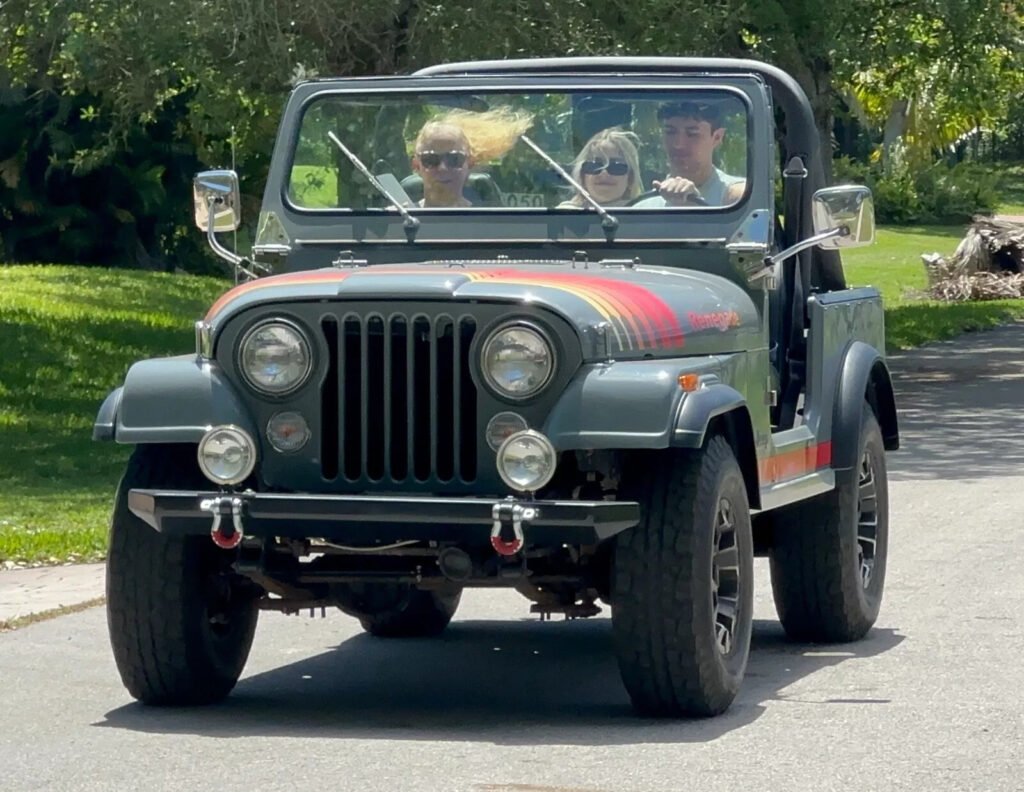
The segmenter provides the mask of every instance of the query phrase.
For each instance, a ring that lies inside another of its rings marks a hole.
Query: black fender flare
[[[752,421],[746,400],[741,393],[730,386],[721,383],[705,386],[686,394],[679,408],[671,441],[672,447],[703,448],[709,428],[718,421],[716,429],[723,431],[734,453],[742,471],[746,485],[749,502],[752,508],[760,508],[760,487]]]
[[[685,395],[677,413],[671,443],[673,447],[699,448],[703,445],[707,429],[714,418],[741,408],[746,409],[746,400],[736,389],[724,384],[717,384],[703,387]]]
[[[831,438],[832,466],[835,470],[848,470],[856,467],[862,416],[862,405],[866,399],[874,411],[882,431],[884,447],[888,450],[899,449],[899,435],[894,392],[890,373],[882,352],[862,341],[853,341],[847,346],[841,366],[833,410]]]

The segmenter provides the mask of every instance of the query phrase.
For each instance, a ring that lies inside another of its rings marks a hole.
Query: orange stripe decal
[[[759,462],[759,473],[762,484],[769,484],[794,478],[810,473],[830,465],[832,460],[832,442],[826,442],[767,457]]]

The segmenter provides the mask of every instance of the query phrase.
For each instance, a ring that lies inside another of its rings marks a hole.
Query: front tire
[[[775,533],[770,558],[771,580],[777,612],[788,637],[815,642],[849,642],[863,637],[877,619],[883,593],[888,543],[888,509],[886,457],[880,427],[868,403],[863,406],[856,468],[836,473],[836,489],[780,512],[775,519]]]
[[[653,463],[642,470],[624,496],[641,501],[641,522],[618,537],[613,557],[613,632],[621,676],[637,712],[649,716],[714,716],[726,710],[736,696],[746,668],[752,628],[753,548],[749,508],[743,475],[728,442],[716,434],[700,452],[672,452],[651,458]]]
[[[106,580],[108,628],[117,667],[128,693],[145,704],[160,705],[208,704],[224,698],[236,684],[249,653],[257,621],[256,599],[252,587],[229,569],[234,555],[218,549],[207,536],[169,536],[158,532],[130,512],[126,503],[131,488],[202,489],[207,485],[197,468],[194,446],[142,446],[136,448],[118,488],[111,526]]]

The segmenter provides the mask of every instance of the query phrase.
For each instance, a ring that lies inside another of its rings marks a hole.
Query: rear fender
[[[881,353],[869,344],[855,340],[847,348],[841,367],[832,420],[832,465],[837,470],[847,470],[856,466],[863,406],[865,399],[871,404],[881,428],[884,446],[888,450],[899,449],[899,436],[894,393],[890,373]]]
[[[210,426],[232,424],[240,427],[256,437],[253,424],[234,387],[226,381],[216,363],[193,355],[139,361],[129,369],[123,385],[110,393],[101,406],[94,425],[93,438],[99,440],[112,440],[126,444],[155,443],[197,443]]]

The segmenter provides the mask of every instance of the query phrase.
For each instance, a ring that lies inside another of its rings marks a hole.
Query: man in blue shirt
[[[671,173],[662,181],[654,180],[651,185],[660,193],[635,204],[640,208],[654,208],[701,204],[723,206],[739,200],[745,189],[745,178],[728,175],[713,164],[713,152],[721,145],[726,131],[717,108],[713,105],[696,102],[682,102],[663,105],[657,110]]]

